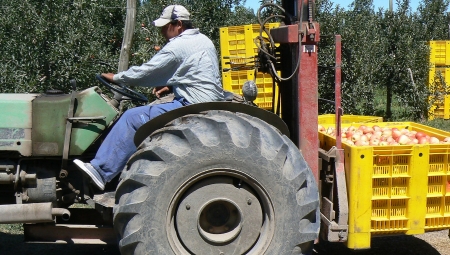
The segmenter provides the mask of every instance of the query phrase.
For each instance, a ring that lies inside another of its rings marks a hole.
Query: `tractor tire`
[[[287,254],[309,254],[312,250],[314,241],[318,236],[320,220],[319,215],[319,194],[316,181],[301,153],[293,143],[276,129],[259,119],[245,114],[219,110],[184,116],[175,120],[152,134],[139,146],[137,151],[130,159],[122,175],[116,193],[116,204],[114,208],[114,227],[118,235],[121,254],[249,254],[257,255],[266,254],[282,255]]]

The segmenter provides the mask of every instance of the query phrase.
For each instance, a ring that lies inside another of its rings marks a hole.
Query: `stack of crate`
[[[273,101],[277,100],[277,91],[275,91],[275,100],[274,95],[272,78],[269,74],[260,72],[255,73],[254,67],[255,63],[254,61],[258,54],[258,48],[254,41],[260,34],[260,24],[248,24],[250,25],[234,26],[220,28],[221,65],[223,70],[233,69],[229,71],[222,71],[222,79],[224,89],[242,95],[242,87],[245,81],[254,80],[258,88],[258,95],[254,103],[259,107],[267,110],[272,109]],[[279,23],[266,23],[265,28],[270,31],[273,28],[279,27]],[[268,38],[267,34],[263,31],[262,36]]]
[[[429,41],[430,51],[430,63],[428,87],[432,95],[428,98],[431,105],[429,112],[429,121],[436,118],[443,119],[450,119],[450,41]]]

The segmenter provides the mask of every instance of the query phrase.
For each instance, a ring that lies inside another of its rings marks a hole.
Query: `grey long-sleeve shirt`
[[[191,103],[197,103],[213,101],[220,101],[225,100],[220,78],[218,59],[216,50],[211,40],[196,29],[188,29],[178,36],[171,39],[152,59],[140,66],[134,66],[127,70],[114,75],[114,82],[130,85],[151,87],[162,86],[172,86],[175,97],[182,97]]]

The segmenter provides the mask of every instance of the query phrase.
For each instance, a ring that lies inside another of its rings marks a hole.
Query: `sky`
[[[382,7],[382,8],[387,9],[389,8],[389,0],[376,0],[372,2],[374,2],[375,10],[377,10]],[[246,0],[246,6],[254,9],[255,13],[257,11],[260,6],[260,0]],[[336,4],[337,4],[338,2],[341,7],[348,8],[353,1],[354,0],[341,0],[337,1],[331,1]],[[410,0],[410,5],[413,11],[416,11],[418,7],[420,0]],[[396,2],[397,1],[393,0],[394,10],[396,7]]]

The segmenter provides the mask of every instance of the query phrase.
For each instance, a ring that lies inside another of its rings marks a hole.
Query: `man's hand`
[[[166,93],[168,93],[170,90],[168,86],[164,86],[162,87],[154,87],[152,91],[152,93],[156,95],[157,98],[159,98]]]
[[[103,73],[100,75],[110,82],[113,82],[113,79],[114,73]]]

